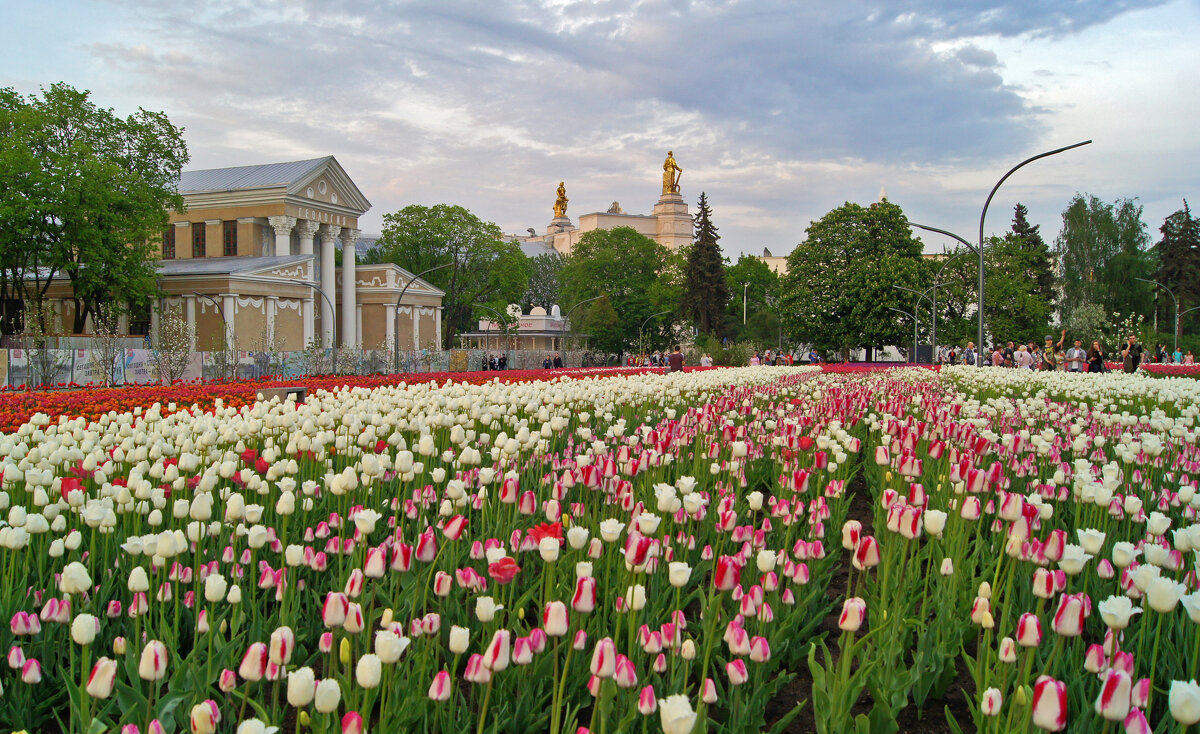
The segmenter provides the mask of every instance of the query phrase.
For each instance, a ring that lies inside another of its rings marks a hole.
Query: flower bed
[[[37,420],[0,439],[6,527],[0,528],[0,607],[12,615],[0,638],[10,664],[0,672],[0,720],[15,729],[257,731],[289,722],[319,730],[440,731],[783,731],[803,713],[803,731],[897,731],[908,710],[920,710],[923,730],[1027,731],[1176,731],[1200,718],[1200,600],[1195,566],[1200,383],[1149,378],[961,368],[833,371],[754,367],[666,375],[636,374],[583,380],[363,386],[319,392],[308,403],[100,417],[98,422]],[[951,702],[964,714],[938,721]]]
[[[572,368],[568,369],[546,370],[417,373],[397,375],[343,376],[323,375],[284,380],[274,379],[214,382],[192,381],[169,385],[138,385],[109,388],[91,387],[61,390],[11,391],[0,393],[0,433],[13,431],[38,413],[46,414],[55,423],[61,415],[69,418],[82,417],[91,422],[112,411],[119,413],[149,408],[159,402],[165,411],[173,412],[177,409],[211,410],[219,401],[223,406],[238,407],[253,403],[261,390],[280,387],[305,386],[313,390],[331,390],[342,386],[371,388],[402,383],[408,384],[457,382],[479,384],[496,380],[503,382],[519,382],[608,375],[628,375],[664,371],[649,368]]]

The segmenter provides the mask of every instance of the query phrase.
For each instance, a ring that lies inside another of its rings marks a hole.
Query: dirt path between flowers
[[[900,734],[949,734],[953,732],[946,720],[947,707],[964,733],[973,734],[975,730],[966,696],[974,695],[972,679],[960,660],[956,663],[957,677],[944,699],[929,699],[923,707],[908,706],[898,716]],[[801,700],[807,702],[800,713],[784,731],[788,734],[809,734],[816,731],[812,707],[812,676],[805,663],[796,672],[797,676],[767,705],[767,721],[771,724],[782,718]],[[827,597],[838,602],[833,612],[824,618],[817,631],[817,635],[824,634],[828,643],[839,635],[838,619],[850,572],[850,555],[840,547],[841,528],[826,528],[826,553],[837,553],[840,560],[827,589]],[[863,535],[875,535],[870,493],[863,476],[859,473],[847,487],[852,496],[847,519],[860,521]],[[869,714],[872,704],[869,692],[865,692],[853,713]],[[835,666],[840,652],[835,643],[830,647]],[[846,722],[845,732],[852,730],[852,723]]]

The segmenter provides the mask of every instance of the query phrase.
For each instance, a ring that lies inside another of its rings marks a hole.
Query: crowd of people
[[[791,353],[777,352],[769,349],[763,352],[754,352],[749,361],[750,366],[783,366],[793,364],[793,357]]]
[[[1149,351],[1132,333],[1116,352],[1109,352],[1099,340],[1093,340],[1090,347],[1085,347],[1082,340],[1075,339],[1070,347],[1065,347],[1067,331],[1063,330],[1057,342],[1050,336],[1045,337],[1043,346],[1032,340],[1025,344],[1016,344],[1012,341],[1002,344],[998,343],[985,352],[979,362],[974,342],[970,342],[962,349],[952,346],[939,347],[937,356],[939,364],[962,364],[973,365],[980,362],[984,365],[1032,370],[1100,373],[1108,371],[1110,362],[1119,362],[1126,373],[1135,372],[1143,361],[1160,363],[1195,364],[1191,350],[1184,353],[1177,348],[1172,353],[1161,343]]]

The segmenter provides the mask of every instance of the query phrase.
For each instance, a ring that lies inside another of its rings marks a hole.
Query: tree
[[[515,242],[505,240],[498,225],[481,220],[462,206],[440,204],[430,207],[415,204],[385,215],[381,235],[364,260],[371,264],[389,262],[397,264],[415,273],[446,263],[452,264],[425,277],[428,281],[445,292],[443,299],[443,346],[449,349],[458,333],[470,329],[475,304],[483,302],[501,312],[511,303],[518,302],[528,286],[528,260]]]
[[[725,313],[725,334],[736,340],[750,338],[749,332],[751,325],[769,314],[774,317],[780,294],[780,278],[765,262],[753,256],[742,254],[734,265],[726,267],[726,284],[729,296]],[[756,335],[761,336],[759,332],[769,328],[778,329],[777,316],[772,324],[767,318],[762,328],[756,331]]]
[[[27,99],[9,89],[0,90],[0,185],[7,193],[0,207],[0,258],[3,265],[2,297],[33,301],[39,313],[50,284],[69,277],[76,306],[74,331],[83,331],[86,318],[104,304],[123,311],[130,305],[145,307],[157,291],[155,263],[159,239],[168,222],[168,210],[183,211],[183,201],[175,186],[188,155],[181,131],[163,113],[141,110],[125,118],[95,105],[89,93],[58,83]],[[14,327],[10,313],[3,327]]]
[[[707,201],[706,194],[702,191],[694,221],[694,240],[687,257],[682,304],[683,315],[695,321],[701,333],[712,334],[721,332],[723,314],[728,296],[723,260],[718,242],[719,236],[711,220],[711,210]]]
[[[1130,199],[1120,199],[1115,204],[1109,204],[1091,195],[1076,194],[1063,214],[1063,227],[1056,239],[1055,247],[1063,275],[1063,297],[1061,308],[1064,320],[1072,320],[1072,310],[1090,303],[1100,304],[1108,314],[1148,313],[1153,305],[1153,286],[1136,278],[1150,278],[1154,268],[1151,254],[1147,250],[1149,236],[1141,219],[1142,207]]]
[[[888,307],[909,309],[915,298],[893,288],[893,284],[909,287],[923,281],[922,243],[912,236],[901,208],[885,199],[866,207],[848,202],[808,226],[806,240],[798,245],[788,258],[788,273],[783,279],[781,311],[789,338],[824,349],[838,349],[845,353],[854,348],[876,348],[891,344],[905,344],[911,337],[911,323]]]
[[[591,334],[591,346],[598,351],[621,353],[636,342],[641,323],[658,312],[679,312],[678,265],[672,266],[672,256],[664,247],[627,226],[610,230],[593,230],[584,234],[567,259],[561,274],[561,281],[566,299],[564,310],[593,297],[604,296],[601,300],[581,306],[572,317]]]
[[[521,300],[521,304],[526,314],[533,306],[540,306],[548,311],[560,301],[560,274],[564,264],[564,258],[556,252],[539,255],[529,259],[529,277],[527,289]]]
[[[1191,216],[1188,204],[1185,199],[1182,208],[1168,216],[1160,227],[1161,239],[1156,246],[1158,265],[1154,278],[1171,289],[1179,301],[1179,308],[1181,312],[1200,304],[1200,223]]]
[[[1031,282],[1035,287],[1033,292],[1042,300],[1051,305],[1055,302],[1057,281],[1052,257],[1049,247],[1040,234],[1040,225],[1031,225],[1027,220],[1028,208],[1018,202],[1014,208],[1014,216],[1011,228],[1011,237],[1006,237],[1012,246],[1014,255],[1019,255],[1023,269],[1020,274]]]

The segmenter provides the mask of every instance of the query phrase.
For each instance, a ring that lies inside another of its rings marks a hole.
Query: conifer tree
[[[685,273],[685,286],[681,305],[684,315],[695,320],[700,331],[707,334],[719,334],[722,327],[722,319],[728,295],[723,258],[718,244],[719,236],[711,220],[711,212],[706,195],[702,192],[698,206],[698,211],[694,218],[694,241],[688,255]]]
[[[1153,278],[1170,288],[1179,300],[1180,308],[1185,310],[1195,305],[1200,305],[1200,223],[1191,215],[1188,203],[1184,200],[1183,207],[1167,217],[1160,228],[1162,237],[1157,245],[1158,267]]]
[[[1056,280],[1049,247],[1040,234],[1040,225],[1031,225],[1027,219],[1028,209],[1023,204],[1019,203],[1015,206],[1011,232],[1018,241],[1019,249],[1023,252],[1028,269],[1026,274],[1036,286],[1033,293],[1052,305],[1056,299],[1055,287]]]

